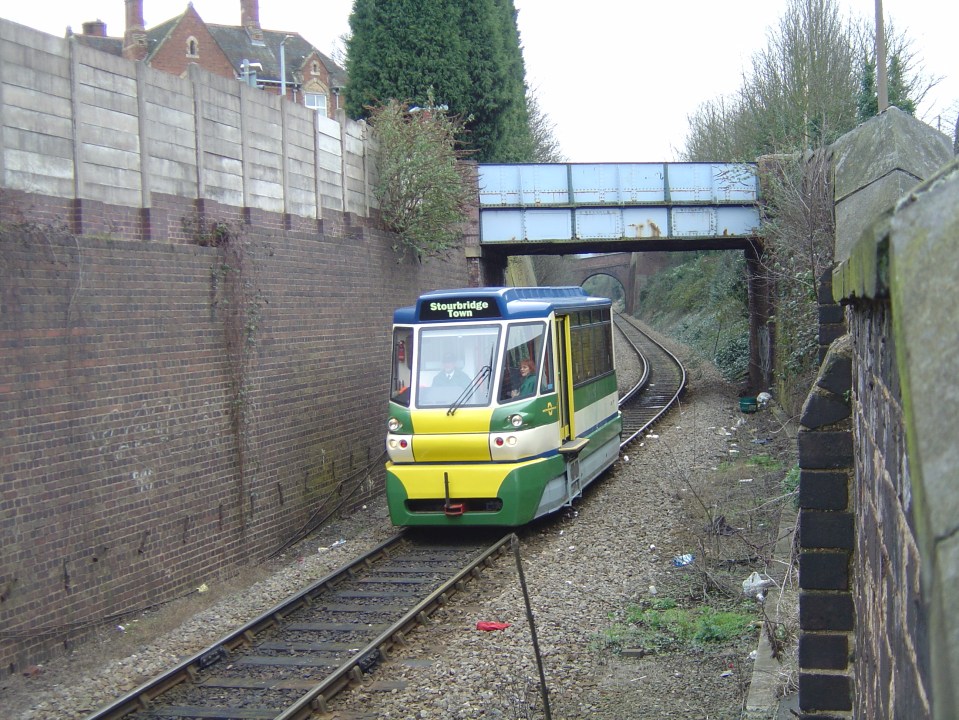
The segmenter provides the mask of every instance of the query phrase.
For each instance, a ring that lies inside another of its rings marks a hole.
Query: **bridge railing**
[[[755,163],[614,163],[568,164],[483,164],[479,165],[480,238],[482,243],[671,238],[740,238],[756,236],[759,225],[759,184]]]

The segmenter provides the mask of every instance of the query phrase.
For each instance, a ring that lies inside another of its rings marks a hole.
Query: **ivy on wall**
[[[211,310],[222,324],[229,372],[230,391],[229,406],[231,428],[235,439],[237,455],[237,507],[241,534],[245,532],[247,515],[253,516],[253,495],[249,491],[257,466],[253,439],[256,407],[253,390],[257,335],[262,318],[261,311],[264,299],[256,279],[255,257],[251,242],[239,228],[224,222],[213,222],[206,229],[198,217],[189,220],[194,239],[198,245],[217,248],[218,252],[216,263],[211,267]]]

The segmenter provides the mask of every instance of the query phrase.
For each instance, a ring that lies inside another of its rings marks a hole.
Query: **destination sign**
[[[495,297],[479,297],[461,298],[449,297],[440,299],[422,301],[420,308],[420,320],[426,321],[449,320],[489,319],[501,317]]]

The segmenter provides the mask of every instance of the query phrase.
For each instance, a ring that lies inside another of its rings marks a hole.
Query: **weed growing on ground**
[[[783,494],[792,495],[792,502],[794,507],[798,509],[799,505],[799,495],[800,469],[798,464],[791,467],[784,477],[782,483]]]
[[[758,632],[754,608],[744,608],[745,612],[718,609],[709,605],[698,605],[691,607],[681,607],[677,600],[670,598],[656,598],[626,607],[624,621],[615,623],[600,636],[594,639],[594,649],[605,648],[620,651],[627,649],[639,651],[643,654],[654,654],[666,652],[680,652],[703,651],[709,646],[720,645],[754,635]]]
[[[760,468],[769,471],[775,471],[780,470],[783,466],[781,461],[767,454],[758,454],[746,458],[745,463],[747,466]]]

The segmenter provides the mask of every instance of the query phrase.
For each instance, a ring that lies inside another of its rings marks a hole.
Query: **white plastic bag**
[[[751,598],[755,598],[764,593],[766,589],[775,585],[775,581],[771,579],[768,575],[758,573],[754,571],[750,575],[742,584],[743,588],[743,594]]]

